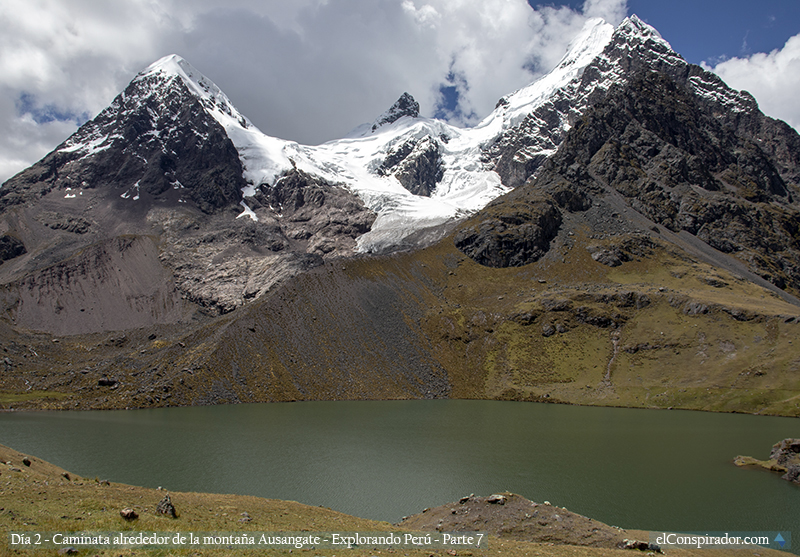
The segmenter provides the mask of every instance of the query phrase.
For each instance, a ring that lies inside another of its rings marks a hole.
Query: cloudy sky
[[[569,42],[589,17],[602,17],[614,25],[633,12],[656,28],[688,60],[718,72],[731,86],[753,92],[766,114],[781,118],[800,129],[800,104],[793,99],[800,87],[800,3],[796,0],[674,0],[670,3],[647,0],[585,0],[544,2],[517,0],[0,0],[0,173],[0,182],[39,159],[110,103],[136,73],[164,55],[178,53],[221,87],[236,106],[267,134],[313,145],[342,136],[361,123],[371,121],[407,90],[419,101],[424,115],[442,117],[460,125],[471,125],[492,111],[497,99],[544,74],[558,62]]]

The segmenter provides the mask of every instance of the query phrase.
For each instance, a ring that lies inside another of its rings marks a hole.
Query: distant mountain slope
[[[269,137],[253,126],[214,84],[178,56],[165,57],[138,75],[110,106],[50,154],[0,187],[0,337],[7,355],[0,387],[36,407],[113,407],[356,398],[464,397],[799,414],[796,342],[800,342],[800,185],[800,136],[786,124],[763,116],[750,94],[729,89],[718,77],[686,62],[651,28],[633,16],[615,29],[599,20],[590,22],[551,74],[503,98],[485,120],[470,130],[419,117],[416,102],[406,93],[384,114],[340,140],[312,147]]]
[[[210,313],[227,312],[260,295],[277,281],[321,262],[323,257],[353,254],[356,238],[368,230],[376,217],[348,190],[295,169],[283,152],[289,143],[267,137],[250,124],[219,89],[182,59],[170,55],[139,74],[111,105],[38,163],[6,182],[0,190],[0,230],[15,249],[7,249],[6,263],[0,269],[0,281],[6,285],[7,310],[18,325],[65,334],[129,328],[132,324],[171,323],[185,319],[197,306]],[[119,292],[119,283],[131,279],[105,280],[119,271],[107,265],[125,252],[113,253],[113,246],[127,246],[129,236],[134,236],[136,245],[155,244],[146,277],[139,277],[136,294]],[[253,190],[252,177],[273,180],[268,192]],[[45,309],[63,307],[63,298],[81,314]],[[98,304],[94,301],[124,296],[122,303]],[[105,253],[110,257],[86,260],[85,253]],[[165,295],[175,307],[166,311],[161,301]]]
[[[624,85],[613,86],[604,100],[593,106],[567,136],[558,153],[545,163],[535,178],[494,202],[459,228],[455,240],[457,246],[480,263],[498,267],[525,265],[545,255],[567,212],[606,237],[632,232],[645,233],[658,232],[688,233],[696,245],[705,245],[705,259],[717,265],[728,265],[725,254],[733,255],[759,277],[796,295],[800,290],[800,188],[797,182],[798,135],[789,126],[762,115],[754,104],[734,105],[696,93],[697,82],[713,82],[713,76],[696,67],[687,67],[688,71],[673,79],[668,73],[644,71]],[[617,213],[620,219],[614,227],[597,227],[597,215]]]

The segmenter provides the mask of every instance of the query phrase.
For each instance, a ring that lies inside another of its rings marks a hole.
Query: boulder
[[[124,519],[128,521],[136,520],[139,516],[135,510],[131,508],[125,508],[120,511],[120,516]]]
[[[790,465],[787,469],[787,473],[782,476],[782,479],[796,483],[800,485],[800,464],[796,464],[794,465]]]
[[[780,466],[788,466],[791,461],[796,459],[800,459],[800,439],[787,438],[773,445],[770,455],[770,459],[774,459]]]
[[[592,259],[597,262],[610,267],[616,267],[621,265],[622,261],[619,255],[613,251],[609,250],[601,249],[602,250],[594,251],[591,255]]]
[[[481,265],[499,268],[518,267],[537,261],[549,251],[551,241],[557,234],[562,222],[562,215],[552,201],[532,195],[525,195],[529,192],[520,192],[520,194],[500,198],[458,228],[453,238],[455,246],[466,255]]]
[[[0,239],[0,262],[15,258],[26,253],[27,251],[21,240],[9,234],[4,234]]]

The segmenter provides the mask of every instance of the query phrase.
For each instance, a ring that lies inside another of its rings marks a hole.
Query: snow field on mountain
[[[536,110],[557,98],[568,101],[569,110],[557,109],[555,129],[544,120],[532,119],[526,133],[546,132],[541,141],[528,143],[514,155],[519,158],[545,158],[555,153],[559,139],[570,127],[572,118],[587,108],[590,94],[598,89],[605,90],[626,79],[626,71],[610,58],[606,48],[616,36],[617,48],[653,50],[652,58],[671,65],[685,63],[660,36],[657,31],[632,15],[616,29],[599,18],[588,21],[556,68],[536,81],[502,98],[493,112],[473,128],[461,129],[439,120],[401,114],[394,106],[371,124],[363,124],[346,137],[315,146],[309,146],[269,136],[261,131],[236,109],[226,95],[212,82],[179,56],[171,55],[157,61],[136,77],[144,85],[142,94],[166,96],[171,82],[179,78],[204,108],[222,127],[238,152],[247,186],[243,188],[242,217],[258,218],[246,202],[260,188],[270,188],[284,174],[294,168],[346,188],[358,196],[378,216],[371,230],[358,239],[358,250],[365,252],[377,251],[396,244],[413,232],[473,213],[507,191],[487,154],[490,148],[525,121]],[[443,173],[429,196],[416,195],[405,189],[398,179],[382,167],[388,156],[424,140],[436,143]],[[114,130],[96,129],[76,143],[67,140],[63,151],[82,151],[88,156],[109,146],[114,138]],[[695,80],[693,84],[698,93],[708,96],[719,94],[712,85]],[[582,84],[581,79],[585,69],[593,62],[600,78]],[[405,93],[401,99],[418,114],[418,104]]]

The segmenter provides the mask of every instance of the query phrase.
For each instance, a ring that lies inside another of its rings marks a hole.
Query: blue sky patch
[[[440,100],[436,107],[435,118],[441,118],[453,113],[457,110],[459,98],[459,94],[456,86],[442,84],[439,88]]]
[[[463,111],[460,104],[461,96],[460,90],[468,90],[469,86],[465,78],[451,70],[447,77],[447,82],[439,85],[439,97],[433,117],[453,122],[466,122],[477,117],[473,110],[468,114]]]
[[[74,123],[79,126],[86,122],[90,118],[87,112],[78,113],[67,109],[63,109],[53,104],[40,105],[36,96],[30,93],[24,92],[20,94],[15,104],[19,115],[30,114],[33,120],[38,124],[43,124],[55,121],[70,122]]]

